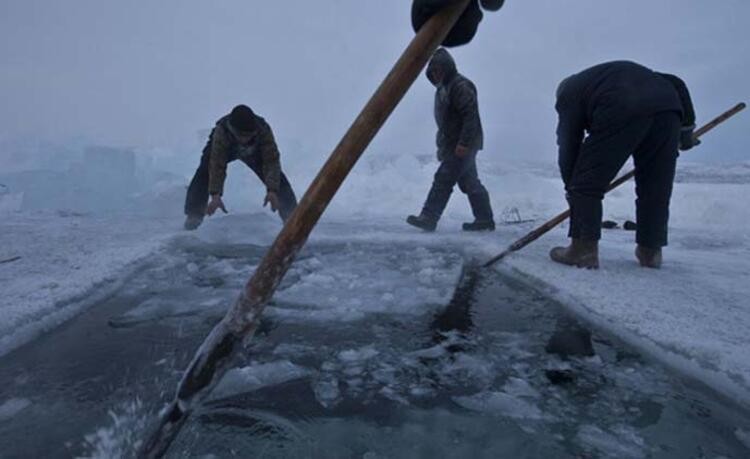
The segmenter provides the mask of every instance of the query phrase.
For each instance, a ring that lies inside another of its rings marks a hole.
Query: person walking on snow
[[[222,197],[228,163],[240,158],[263,182],[267,189],[264,206],[270,204],[272,212],[278,211],[281,218],[284,223],[297,205],[297,200],[290,184],[281,169],[279,152],[271,129],[267,122],[245,105],[238,105],[230,113],[219,120],[214,127],[204,148],[199,166],[188,188],[184,210],[187,217],[184,226],[186,230],[193,230],[199,227],[205,215],[211,216],[219,209],[227,213]]]
[[[655,72],[634,62],[616,61],[594,66],[563,80],[557,91],[556,109],[558,113],[557,141],[559,146],[558,163],[571,213],[569,230],[570,246],[551,249],[550,256],[554,262],[585,268],[599,268],[598,243],[601,236],[602,214],[602,201],[608,187],[632,153],[635,165],[637,233],[635,254],[642,267],[659,268],[662,262],[662,247],[667,245],[669,206],[673,187],[678,149],[687,150],[700,143],[694,138],[695,114],[690,94],[684,82],[677,76]]]
[[[446,49],[440,48],[434,55],[427,69],[427,77],[436,88],[434,112],[438,128],[437,139],[437,155],[440,165],[434,177],[433,184],[419,216],[410,215],[406,222],[425,231],[434,231],[456,184],[467,195],[475,218],[475,222],[463,224],[463,230],[470,231],[495,230],[495,225],[488,192],[479,180],[476,165],[476,155],[483,147],[483,132],[479,114],[476,87],[470,80],[458,73],[455,62]]]

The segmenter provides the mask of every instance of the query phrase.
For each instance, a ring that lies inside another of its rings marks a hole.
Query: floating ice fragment
[[[287,360],[273,362],[262,364],[257,364],[242,368],[230,370],[221,381],[213,393],[214,397],[226,397],[230,395],[249,392],[265,387],[277,385],[285,382],[309,376],[312,372],[308,369],[294,364]]]
[[[336,405],[339,399],[340,395],[339,383],[337,379],[332,377],[327,379],[316,382],[313,387],[316,398],[320,405],[326,408],[330,408]]]
[[[735,435],[739,441],[745,445],[746,447],[750,449],[750,431],[743,430],[738,428],[735,432]]]
[[[339,359],[345,362],[359,362],[368,360],[378,355],[380,351],[378,351],[371,346],[366,346],[359,349],[354,350],[354,349],[342,351],[337,355]]]
[[[3,422],[9,420],[25,409],[32,404],[28,399],[13,398],[6,401],[0,405],[0,422]]]
[[[454,402],[463,407],[469,410],[517,419],[536,420],[550,419],[538,407],[526,401],[503,392],[482,392],[469,396],[461,396],[453,397]]]
[[[404,405],[409,405],[408,400],[403,397],[396,392],[393,388],[386,386],[388,387],[383,387],[380,391],[381,395],[388,399]]]
[[[596,426],[590,425],[585,425],[580,428],[576,436],[576,440],[587,450],[594,450],[599,457],[614,458],[641,458],[646,457],[646,453],[643,440],[634,432],[631,429],[623,427],[617,429],[613,432],[607,432]]]
[[[408,355],[410,356],[418,358],[437,359],[447,354],[447,351],[443,345],[437,345],[432,347],[412,352]]]
[[[534,389],[528,382],[520,378],[510,377],[506,383],[503,388],[504,392],[514,396],[523,397],[535,398],[539,398],[540,396],[539,392]]]

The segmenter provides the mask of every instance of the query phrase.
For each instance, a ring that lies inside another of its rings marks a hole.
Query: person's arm
[[[228,154],[231,144],[223,127],[217,125],[212,132],[211,139],[209,165],[209,188],[210,200],[205,211],[208,216],[212,216],[220,208],[225,214],[227,211],[222,199],[224,183],[226,178],[226,172],[228,160]]]
[[[225,183],[229,149],[231,148],[231,142],[223,126],[217,125],[214,129],[212,133],[209,167],[209,194],[213,196],[215,195],[222,196]]]
[[[461,117],[462,123],[462,127],[458,141],[458,149],[467,150],[474,145],[475,141],[481,130],[481,124],[478,107],[477,94],[475,89],[472,84],[467,81],[459,81],[451,92],[451,101]],[[464,156],[468,151],[463,151]]]
[[[659,75],[669,81],[675,89],[679,97],[683,110],[683,126],[695,125],[696,121],[696,116],[691,96],[686,84],[683,80],[675,75],[670,74],[660,73]]]
[[[579,104],[573,101],[569,102],[565,102],[558,99],[556,106],[558,114],[557,136],[558,152],[558,164],[561,176],[566,188],[571,178],[580,150],[585,133],[584,120]]]
[[[278,193],[280,186],[281,168],[279,151],[272,131],[270,126],[266,125],[261,128],[259,135],[258,146],[262,158],[263,166],[263,181],[267,188],[268,192]]]
[[[505,0],[472,0],[443,43],[443,45],[449,47],[462,45],[470,42],[476,33],[480,21],[482,20],[483,14],[479,6],[480,2],[484,9],[491,11],[498,11],[503,5]],[[447,6],[460,0],[414,0],[411,12],[412,25],[416,33],[432,16]]]
[[[678,95],[680,100],[683,112],[682,125],[680,140],[680,149],[684,151],[688,150],[700,144],[699,140],[695,138],[694,133],[696,125],[696,116],[691,96],[686,84],[681,78],[671,74],[659,73],[659,75],[671,83]]]

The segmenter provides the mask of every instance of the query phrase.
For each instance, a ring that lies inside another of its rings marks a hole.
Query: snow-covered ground
[[[158,221],[131,216],[96,217],[66,212],[37,212],[31,213],[16,212],[0,216],[0,260],[15,260],[0,264],[0,315],[0,356],[73,317],[115,290],[139,264],[147,261],[148,257],[163,244],[180,224],[174,221]]]
[[[665,250],[665,265],[661,271],[639,269],[633,257],[633,234],[619,230],[605,231],[601,252],[602,269],[596,273],[553,265],[546,256],[550,247],[565,242],[565,228],[558,229],[497,267],[556,297],[579,314],[743,404],[750,406],[750,283],[750,234],[746,231],[750,210],[744,200],[750,189],[750,175],[746,164],[728,168],[711,167],[683,164],[678,178],[672,210],[671,245]],[[312,239],[317,240],[397,242],[412,244],[416,252],[404,255],[404,278],[378,278],[378,271],[346,275],[311,258],[299,262],[307,277],[279,295],[281,300],[303,300],[318,307],[307,311],[308,319],[355,318],[366,312],[400,311],[427,302],[442,302],[448,298],[460,268],[456,260],[426,260],[418,248],[449,244],[464,248],[463,257],[489,257],[531,228],[531,224],[501,226],[495,234],[462,235],[459,224],[470,216],[465,198],[456,193],[437,234],[422,234],[402,224],[403,216],[417,211],[426,193],[435,164],[424,158],[412,157],[381,159],[376,156],[360,164],[334,201]],[[175,184],[166,195],[174,209],[162,218],[117,214],[80,214],[75,212],[19,210],[8,202],[0,220],[0,260],[22,257],[16,261],[0,264],[0,315],[0,354],[5,353],[69,319],[110,292],[169,241],[182,236],[179,213],[181,188]],[[541,221],[565,208],[561,186],[552,168],[492,164],[480,167],[498,216],[515,207],[523,218]],[[210,220],[194,236],[203,241],[268,244],[280,227],[275,218],[248,217],[240,214],[259,211],[261,189],[253,183],[239,196],[236,178],[227,198],[235,214]],[[607,198],[604,215],[620,222],[633,218],[633,186],[627,186]],[[457,263],[450,274],[431,268],[430,263]],[[351,286],[367,278],[369,286],[365,291]],[[291,166],[293,180],[303,172]],[[392,263],[384,254],[376,263]],[[347,263],[345,253],[335,263]]]

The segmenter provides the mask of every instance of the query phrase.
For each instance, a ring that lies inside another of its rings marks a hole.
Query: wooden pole
[[[484,264],[483,267],[490,267],[503,259],[509,254],[520,250],[536,240],[569,218],[571,210],[567,210],[554,217],[515,242],[498,255],[494,257]],[[696,131],[694,135],[699,138],[712,130],[747,107],[745,103],[739,103],[734,107],[714,119]],[[617,179],[610,184],[607,190],[609,192],[620,186],[635,176],[635,170],[632,170]]]
[[[139,451],[139,458],[157,458],[163,456],[191,413],[192,409],[206,397],[228,369],[233,353],[251,339],[257,327],[263,310],[329,203],[366,148],[419,75],[468,5],[470,0],[463,0],[450,5],[434,16],[422,27],[346,133],[325,164],[248,282],[233,306],[222,320],[212,331],[198,350],[179,384],[175,398],[161,413],[157,427]]]

